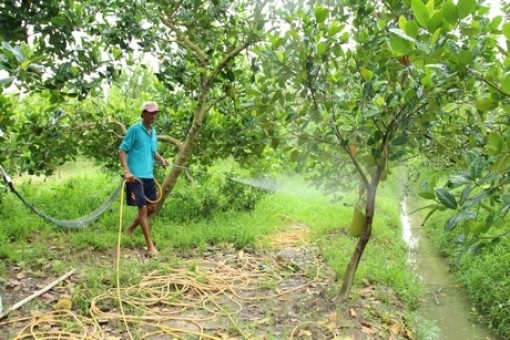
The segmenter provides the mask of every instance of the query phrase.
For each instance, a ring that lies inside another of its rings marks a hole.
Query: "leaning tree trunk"
[[[355,276],[358,266],[367,245],[370,239],[372,230],[372,226],[375,208],[375,198],[380,175],[380,170],[378,169],[377,173],[374,177],[374,180],[368,185],[367,192],[367,198],[365,215],[364,228],[355,248],[345,272],[342,286],[335,299],[335,300],[344,301],[348,298]]]
[[[158,201],[157,208],[157,212],[162,207],[166,199],[173,190],[181,173],[186,165],[187,161],[192,153],[192,148],[197,139],[202,126],[203,119],[206,112],[205,107],[206,100],[210,87],[205,85],[204,87],[196,108],[192,125],[183,144],[179,149],[178,153],[174,160],[172,168],[169,174],[165,178],[161,187],[162,193],[161,199]]]

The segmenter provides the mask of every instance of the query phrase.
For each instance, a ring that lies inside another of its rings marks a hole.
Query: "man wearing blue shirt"
[[[142,106],[141,121],[129,127],[119,148],[119,158],[124,171],[124,177],[126,181],[126,194],[127,206],[138,206],[138,215],[126,230],[127,235],[131,235],[136,227],[140,226],[144,235],[147,246],[147,251],[150,256],[155,256],[159,254],[155,247],[151,237],[148,217],[154,213],[156,209],[157,196],[154,179],[154,160],[158,161],[164,166],[168,165],[168,161],[157,152],[157,135],[153,125],[158,112],[157,104],[153,102],[145,102]]]

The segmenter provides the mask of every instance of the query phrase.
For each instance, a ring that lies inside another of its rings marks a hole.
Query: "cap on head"
[[[143,103],[141,109],[142,113],[143,111],[150,112],[156,112],[158,111],[158,107],[156,103],[152,101],[148,101]]]

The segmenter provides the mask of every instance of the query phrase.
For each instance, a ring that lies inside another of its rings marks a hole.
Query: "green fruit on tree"
[[[376,159],[376,165],[380,167],[385,167],[387,162],[387,161],[386,157],[382,156]]]
[[[363,157],[365,165],[368,167],[370,167],[376,165],[376,161],[374,157],[370,154],[367,155]]]
[[[233,86],[228,86],[226,92],[227,95],[234,100],[235,100],[236,96],[236,94],[235,90]]]
[[[363,211],[358,207],[356,206],[354,210],[354,212],[349,231],[349,234],[354,237],[360,237],[364,228],[365,222],[365,215]]]
[[[383,171],[381,172],[380,181],[386,181],[388,177],[389,171],[388,166],[385,166]]]

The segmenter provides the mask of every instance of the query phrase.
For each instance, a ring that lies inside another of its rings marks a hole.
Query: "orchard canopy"
[[[451,216],[444,229],[463,228],[467,247],[487,244],[478,236],[502,228],[510,203],[510,194],[506,193],[510,163],[508,117],[510,110],[510,59],[508,53],[510,18],[490,13],[493,2],[470,0],[404,0],[369,1],[347,0],[229,1],[217,0],[134,1],[13,0],[0,3],[0,83],[4,94],[0,97],[1,163],[12,172],[49,173],[58,165],[81,154],[109,167],[117,167],[116,149],[126,127],[138,118],[138,104],[147,99],[156,100],[163,109],[157,128],[178,166],[232,156],[242,163],[255,165],[269,159],[291,165],[311,175],[335,196],[348,186],[359,192],[358,210],[363,214],[360,237],[344,281],[343,293],[348,291],[359,260],[370,237],[378,183],[393,174],[391,170],[411,159],[429,166],[448,167],[452,175],[445,184],[430,178],[420,195],[430,200],[429,211],[450,210]],[[171,192],[183,168],[173,166],[163,182],[164,198]],[[501,13],[508,13],[508,5],[501,1]]]

